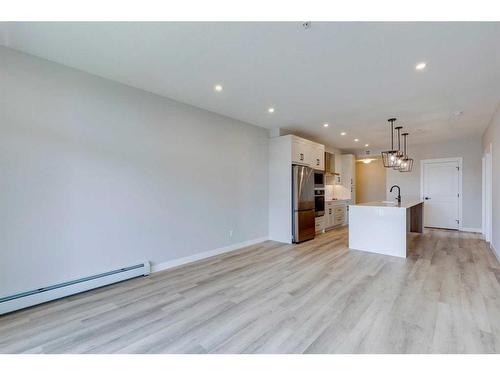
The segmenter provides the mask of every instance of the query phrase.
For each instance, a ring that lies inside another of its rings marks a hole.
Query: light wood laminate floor
[[[500,352],[500,265],[485,243],[477,234],[426,229],[424,235],[412,237],[411,257],[405,259],[347,250],[347,227],[327,233],[301,245],[286,245],[270,241],[192,264],[77,295],[0,317],[0,352],[5,353],[485,353]]]

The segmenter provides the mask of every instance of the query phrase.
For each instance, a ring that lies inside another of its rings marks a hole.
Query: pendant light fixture
[[[404,155],[401,161],[400,167],[397,169],[401,172],[411,172],[413,167],[413,164],[414,160],[413,159],[408,157],[407,150],[407,137],[410,133],[403,133],[402,136],[403,136],[404,150]]]
[[[396,166],[398,155],[398,150],[394,150],[394,123],[396,120],[396,118],[391,118],[387,120],[390,122],[391,126],[391,149],[387,151],[384,151],[381,153],[384,166],[384,167],[389,168],[394,168],[394,166]]]
[[[397,133],[398,146],[396,156],[395,164],[393,167],[394,170],[399,170],[399,169],[401,165],[403,157],[404,159],[404,154],[401,149],[401,132],[402,126],[396,126],[395,129]]]

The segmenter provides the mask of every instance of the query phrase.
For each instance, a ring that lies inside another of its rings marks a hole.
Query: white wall
[[[484,133],[482,139],[482,147],[484,151],[492,144],[492,169],[493,173],[492,178],[492,239],[491,243],[499,259],[500,257],[500,103],[488,127]]]
[[[462,189],[463,199],[462,213],[463,227],[465,228],[480,229],[482,217],[481,209],[482,201],[482,165],[481,138],[478,136],[470,139],[456,140],[448,142],[430,143],[410,146],[409,153],[414,160],[413,172],[407,173],[403,173],[388,169],[387,172],[387,199],[394,199],[395,194],[388,191],[392,185],[399,185],[401,188],[401,195],[403,199],[413,200],[414,199],[421,199],[420,192],[421,159],[429,159],[453,157],[463,157]]]
[[[381,158],[377,158],[370,163],[356,162],[356,203],[365,203],[375,201],[386,200],[386,167],[385,169]]]
[[[263,129],[53,63],[0,47],[0,174],[1,178],[0,213],[0,296],[148,260],[160,263],[240,242],[267,236],[267,215],[268,131]]]

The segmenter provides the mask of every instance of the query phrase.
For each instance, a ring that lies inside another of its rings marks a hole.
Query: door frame
[[[486,208],[486,197],[487,193],[486,180],[486,155],[483,151],[482,160],[482,215],[481,232],[483,235],[483,239],[487,240],[488,235],[487,232],[487,220],[486,215],[487,217]]]
[[[463,157],[451,157],[449,158],[424,159],[420,161],[421,166],[420,177],[420,196],[422,201],[424,201],[424,165],[427,164],[447,162],[458,162],[459,168],[459,187],[458,185],[459,192],[459,196],[458,205],[459,203],[458,212],[458,221],[459,219],[458,231],[463,231],[462,204],[463,195],[462,190],[463,164]],[[425,208],[425,202],[424,205]]]
[[[492,144],[490,143],[484,151],[483,149],[482,164],[482,230],[483,236],[486,241],[491,243],[492,231],[492,177],[493,172],[492,165]]]

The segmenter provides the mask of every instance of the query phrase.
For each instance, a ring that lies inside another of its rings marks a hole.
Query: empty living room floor
[[[479,234],[427,229],[423,235],[412,237],[410,257],[405,259],[347,250],[347,228],[341,228],[327,233],[301,245],[287,245],[269,241],[240,250],[167,271],[109,286],[0,317],[0,352],[5,353],[486,353],[500,353],[500,265]]]

